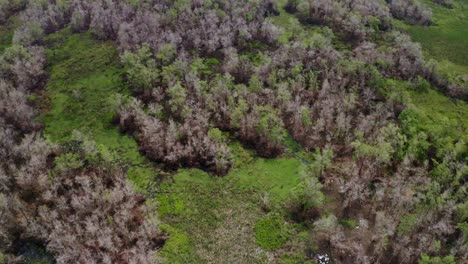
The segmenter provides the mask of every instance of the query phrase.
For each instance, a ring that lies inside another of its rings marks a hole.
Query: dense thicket
[[[122,130],[134,135],[144,153],[150,158],[174,168],[181,166],[197,167],[223,176],[232,166],[229,148],[223,140],[223,132],[232,135],[263,157],[275,157],[285,152],[285,140],[290,136],[307,150],[325,149],[330,163],[332,158],[341,165],[329,174],[321,164],[318,175],[324,184],[338,188],[342,199],[341,216],[367,219],[361,238],[349,237],[333,216],[316,221],[317,240],[326,241],[338,263],[377,263],[389,258],[396,263],[415,263],[422,253],[449,254],[466,260],[466,143],[461,139],[436,139],[407,126],[405,122],[412,119],[410,111],[401,114],[405,107],[403,97],[393,86],[396,80],[410,83],[415,87],[433,85],[448,95],[467,100],[467,90],[450,82],[438,72],[437,65],[424,60],[420,47],[404,34],[393,29],[392,16],[422,25],[430,25],[431,13],[417,1],[291,0],[286,8],[303,23],[323,26],[304,43],[293,38],[286,44],[277,40],[283,29],[272,24],[268,17],[277,14],[275,2],[269,0],[251,1],[202,1],[137,1],[71,0],[67,1],[32,1],[22,15],[24,24],[14,35],[15,45],[1,59],[0,99],[7,107],[14,100],[19,107],[2,109],[3,134],[11,134],[4,148],[4,157],[12,157],[23,140],[36,140],[35,134],[17,135],[36,131],[38,127],[30,118],[35,114],[24,96],[41,85],[43,79],[41,50],[33,45],[41,44],[43,36],[68,25],[76,32],[89,30],[97,39],[113,39],[119,44],[127,82],[136,98],[122,98],[117,119]],[[6,191],[17,193],[29,210],[35,225],[23,220],[20,231],[44,242],[63,263],[74,257],[97,262],[124,262],[131,258],[137,263],[147,261],[146,257],[158,244],[157,233],[142,223],[142,202],[126,186],[119,172],[89,168],[65,170],[48,182],[46,178],[48,153],[44,151],[40,157],[25,155],[21,149],[19,158],[3,164],[22,165],[12,171],[4,169]],[[303,181],[294,210],[318,206],[311,197],[321,188],[314,177]],[[7,223],[24,219],[13,213],[6,213],[4,229],[6,241],[17,239],[19,233]],[[339,50],[333,46],[333,34],[327,27],[331,28],[341,41],[351,42],[349,49]],[[16,181],[19,171],[27,171],[28,165],[35,171],[24,180]],[[66,239],[81,230],[87,230],[75,240]],[[22,231],[41,226],[44,233]],[[65,200],[87,203],[89,207],[82,207],[79,202],[66,204]],[[53,225],[44,220],[46,215],[54,218]],[[110,221],[104,215],[111,211],[114,215]],[[75,154],[66,153],[71,160],[76,162]],[[33,179],[45,183],[30,186]],[[77,220],[91,216],[90,222]],[[128,255],[116,254],[128,250]]]
[[[42,125],[34,120],[37,113],[32,95],[44,86],[46,79],[46,74],[44,70],[45,59],[43,47],[32,45],[40,40],[26,37],[36,33],[29,31],[30,27],[26,26],[15,33],[15,40],[18,44],[6,49],[0,57],[0,157],[2,161],[0,165],[0,248],[5,254],[4,258],[7,263],[22,263],[26,260],[20,254],[37,254],[33,252],[21,252],[25,245],[32,242],[47,250],[60,263],[158,263],[155,253],[162,244],[164,238],[159,232],[154,217],[149,217],[145,203],[145,198],[135,193],[126,182],[125,175],[118,169],[112,169],[112,165],[104,167],[105,161],[97,159],[100,154],[88,146],[83,148],[80,155],[62,150],[43,140],[40,135]],[[19,1],[0,2],[7,12],[15,12]],[[36,19],[49,19],[41,14],[30,18],[24,23],[34,23]],[[35,1],[27,9],[25,17],[40,3]],[[43,9],[54,8],[43,1]],[[42,32],[41,28],[37,26],[38,32]]]

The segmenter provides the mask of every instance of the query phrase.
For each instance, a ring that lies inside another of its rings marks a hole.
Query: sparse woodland
[[[156,254],[163,246],[168,234],[160,231],[154,203],[135,191],[127,181],[124,168],[109,163],[92,141],[78,136],[73,141],[57,144],[45,140],[42,135],[43,124],[35,119],[41,107],[29,98],[39,93],[48,83],[44,37],[67,27],[74,32],[90,32],[95,39],[115,41],[118,48],[125,81],[133,95],[119,98],[115,122],[122,132],[134,137],[142,154],[168,171],[184,168],[199,168],[218,178],[228,174],[234,165],[232,151],[222,135],[227,134],[262,158],[278,158],[287,151],[286,142],[290,137],[315,158],[300,185],[282,209],[298,222],[314,221],[314,238],[318,244],[328,244],[335,263],[462,263],[468,260],[467,137],[458,138],[436,137],[410,125],[412,118],[403,95],[392,84],[404,81],[416,90],[432,86],[454,100],[468,101],[468,84],[457,81],[443,73],[435,60],[425,60],[421,47],[395,26],[394,19],[429,27],[433,22],[431,9],[416,0],[288,0],[283,8],[305,26],[319,26],[305,40],[293,32],[286,43],[280,37],[290,29],[276,26],[270,18],[280,15],[278,3],[272,0],[177,0],[120,1],[112,0],[0,0],[0,23],[5,23],[12,16],[20,17],[21,23],[14,33],[12,46],[6,49],[0,57],[0,246],[7,263],[22,263],[20,246],[31,241],[45,248],[58,263],[158,263],[162,260]],[[325,198],[322,188],[334,188],[341,198],[338,212],[349,217],[365,217],[368,226],[362,237],[348,236],[345,229],[336,224],[336,218],[321,215]],[[432,262],[428,255],[446,257],[443,262]],[[439,5],[453,8],[453,1],[437,1]],[[337,40],[347,44],[344,48],[336,45]]]

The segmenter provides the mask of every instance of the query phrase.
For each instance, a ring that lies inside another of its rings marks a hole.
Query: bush
[[[418,223],[419,222],[419,218],[418,215],[413,214],[409,214],[401,218],[400,223],[398,226],[397,231],[398,235],[402,236],[405,235],[409,235],[414,229]]]
[[[447,256],[442,258],[440,257],[430,257],[429,255],[423,254],[421,256],[421,261],[420,259],[419,264],[456,264],[455,258],[452,256]]]
[[[157,66],[156,60],[153,58],[149,46],[143,45],[138,51],[137,53],[125,52],[122,56],[122,62],[126,69],[126,74],[128,81],[130,85],[135,91],[139,91],[145,89],[150,89],[154,88],[157,81],[159,77],[159,69]]]

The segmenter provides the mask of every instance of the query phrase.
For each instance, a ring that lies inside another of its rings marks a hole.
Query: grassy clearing
[[[433,15],[434,25],[426,26],[409,25],[404,23],[397,23],[403,30],[408,32],[414,41],[421,43],[426,58],[431,58],[439,61],[442,71],[450,76],[465,76],[465,83],[468,79],[468,0],[456,0],[453,9],[449,9],[434,3],[430,0],[422,1],[433,10]]]
[[[280,256],[273,251],[281,248],[290,237],[294,238],[299,233],[300,229],[286,223],[285,219],[280,215],[268,216],[262,209],[264,199],[267,195],[274,208],[278,207],[286,199],[288,194],[297,184],[300,178],[301,161],[293,158],[274,159],[268,160],[255,157],[236,142],[232,142],[231,147],[234,152],[236,166],[227,176],[220,178],[211,176],[204,172],[196,169],[182,169],[169,181],[162,184],[158,199],[160,203],[159,212],[162,222],[171,226],[170,233],[176,234],[174,239],[167,242],[161,254],[170,263],[267,263]],[[303,255],[299,247],[295,247],[292,251],[298,255]],[[179,250],[178,244],[183,244],[183,251]]]
[[[429,27],[421,26],[406,26],[406,30],[410,33],[414,41],[421,43],[425,51],[426,56],[442,61],[448,60],[457,65],[455,68],[464,69],[467,73],[468,65],[468,0],[455,0],[456,4],[453,9],[449,9],[436,4],[429,0],[423,2],[433,10],[433,19],[436,24]]]
[[[116,112],[116,104],[118,96],[129,94],[122,80],[122,71],[118,64],[119,60],[117,51],[113,43],[93,40],[89,34],[72,34],[68,28],[46,37],[46,51],[48,62],[47,69],[50,75],[49,81],[41,100],[43,114],[37,118],[45,124],[44,134],[51,142],[62,143],[73,139],[73,131],[79,131],[91,140],[95,141],[98,148],[109,156],[111,160],[121,165],[132,168],[129,172],[130,179],[141,189],[145,187],[148,180],[153,177],[154,172],[146,159],[139,153],[137,144],[133,138],[120,133],[119,129],[112,123]]]

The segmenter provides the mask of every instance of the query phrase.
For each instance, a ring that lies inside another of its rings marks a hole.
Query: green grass
[[[450,99],[434,89],[430,89],[425,92],[409,91],[412,104],[404,113],[412,115],[412,125],[415,129],[425,131],[432,135],[435,135],[439,137],[450,137],[455,139],[459,139],[468,136],[468,106],[464,101]]]
[[[257,222],[254,229],[255,233],[256,240],[258,245],[263,248],[269,250],[276,250],[280,248],[286,241],[290,236],[288,228],[283,217],[279,215],[268,215]]]
[[[457,83],[468,83],[468,0],[456,0],[453,10],[435,4],[429,0],[424,0],[424,3],[428,5],[433,11],[434,25],[428,26],[413,26],[403,23],[398,23],[398,25],[408,32],[414,41],[421,43],[426,59],[436,59],[439,63],[441,72]],[[415,91],[410,89],[406,89],[410,99],[409,107],[405,110],[400,118],[405,122],[404,127],[417,131],[424,131],[433,139],[442,139],[448,142],[452,142],[453,140],[468,139],[468,106],[466,102],[458,100],[450,99],[434,89],[429,89],[426,91]]]
[[[345,219],[341,219],[338,221],[340,225],[341,225],[346,228],[351,230],[354,229],[359,226],[359,225],[357,221],[353,219],[343,218]]]
[[[133,138],[122,134],[112,122],[116,114],[117,106],[117,98],[121,95],[127,95],[128,91],[122,80],[122,70],[119,65],[118,53],[113,43],[93,40],[89,33],[77,34],[72,34],[68,28],[46,37],[47,72],[51,75],[44,93],[40,99],[43,110],[43,114],[37,119],[45,124],[44,134],[46,138],[53,142],[62,143],[73,139],[73,131],[79,131],[88,138],[96,143],[97,147],[113,161],[118,164],[132,168],[129,172],[129,177],[139,189],[143,189],[155,173],[144,156],[139,153],[137,144]]]
[[[430,0],[426,0],[423,2],[433,10],[433,17],[434,25],[428,27],[424,26],[406,26],[406,29],[415,41],[420,43],[425,51],[426,56],[442,61],[446,60],[450,61],[459,66],[456,67],[467,70],[468,68],[468,0],[456,0],[456,5],[452,10],[435,4]]]
[[[172,227],[168,225],[162,225],[161,230],[167,233],[169,237],[160,253],[161,257],[166,260],[171,260],[170,264],[171,263],[178,264],[189,263],[193,258],[191,253],[192,245],[191,245],[188,237],[184,234],[178,231]]]
[[[287,0],[276,0],[279,13],[279,16],[274,16],[270,18],[273,23],[277,26],[283,29],[282,33],[279,37],[279,42],[285,44],[286,44],[293,40],[297,40],[305,44],[309,44],[314,35],[321,32],[321,27],[319,26],[305,25],[300,22],[297,17],[293,14],[288,13],[284,8],[287,3]]]
[[[185,235],[189,240],[188,244],[192,259],[187,261],[184,254],[180,255],[173,244],[181,241],[168,242],[161,254],[170,263],[251,263],[262,262],[265,258],[266,251],[261,248],[275,250],[285,242],[287,235],[282,228],[278,235],[277,223],[265,222],[269,217],[265,217],[266,213],[262,209],[263,204],[262,199],[267,192],[273,207],[279,207],[285,200],[292,189],[296,186],[300,179],[300,170],[302,162],[294,158],[266,159],[255,158],[250,151],[245,149],[237,142],[231,142],[230,146],[233,151],[235,159],[235,167],[226,177],[215,177],[197,169],[182,169],[169,181],[162,183],[159,197],[159,214],[163,223],[170,225],[175,233]],[[291,228],[288,232],[296,233],[298,229]]]

